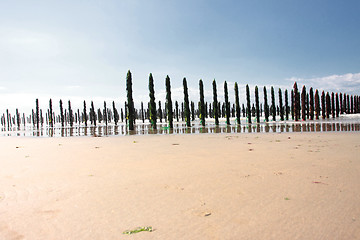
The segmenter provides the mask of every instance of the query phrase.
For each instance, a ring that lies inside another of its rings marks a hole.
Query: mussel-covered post
[[[230,105],[229,101],[228,94],[227,82],[225,80],[224,85],[224,93],[225,101],[226,121],[227,125],[230,125]]]
[[[149,107],[150,109],[149,114],[150,114],[149,118],[151,125],[153,129],[156,129],[157,115],[155,98],[154,83],[152,73],[150,73],[149,78],[149,94],[150,102]],[[160,110],[161,112],[161,109]]]
[[[49,117],[49,123],[50,127],[53,127],[53,116],[52,112],[53,114],[52,105],[52,99],[50,99],[49,102],[49,114],[48,119]]]
[[[236,81],[234,86],[235,96],[235,102],[236,118],[236,122],[239,126],[240,124],[240,120],[241,114],[240,110],[239,95],[238,85]]]
[[[169,127],[170,128],[172,129],[173,127],[173,112],[172,107],[171,90],[170,79],[168,75],[166,77],[166,104],[167,116]]]
[[[186,125],[187,127],[191,127],[190,110],[189,101],[188,90],[186,78],[183,78],[183,83],[184,99],[184,114]]]
[[[83,106],[84,104],[83,113],[83,120],[85,124],[86,128],[87,126],[87,122],[88,120],[86,106],[86,102],[84,99]]]
[[[134,104],[132,94],[132,76],[130,70],[129,70],[127,74],[126,82],[127,98],[127,117],[129,126],[129,130],[134,130],[135,114]]]
[[[275,88],[271,87],[271,106],[272,120],[275,121],[276,121],[276,111],[275,98],[274,89]]]
[[[320,110],[320,102],[319,93],[317,89],[316,88],[315,95],[315,119],[318,120],[319,120]]]
[[[219,114],[218,109],[217,92],[217,88],[215,79],[214,79],[212,84],[213,86],[213,113],[215,121],[215,125],[218,126],[219,124]]]
[[[200,114],[200,121],[203,127],[204,125],[205,127],[205,112],[204,95],[203,82],[200,78],[199,83],[200,99],[200,110],[199,108]]]
[[[68,101],[68,109],[69,115],[70,127],[74,126],[73,125],[74,118],[73,116],[73,112],[71,107],[71,103],[69,99]],[[52,115],[51,113],[50,115]]]
[[[39,128],[39,101],[40,100],[36,99],[36,124],[38,130]]]
[[[64,119],[63,104],[61,98],[59,102],[60,110],[60,114],[61,126],[64,127]]]
[[[248,123],[250,124],[252,123],[251,118],[251,107],[250,96],[250,92],[248,84],[246,86],[246,91],[247,107],[247,113]]]
[[[285,93],[285,119],[288,120],[289,120],[289,112],[288,97],[288,92],[286,88]]]
[[[302,89],[301,98],[301,110],[302,120],[305,121],[306,119],[306,89],[305,84]]]
[[[256,117],[256,122],[259,123],[260,123],[260,112],[259,101],[259,97],[258,88],[259,87],[255,86],[255,101]]]
[[[264,97],[264,108],[265,122],[269,122],[269,109],[267,97],[267,90],[265,85],[263,89]]]
[[[279,89],[278,93],[279,95],[279,106],[280,110],[279,108],[280,113],[280,117],[281,121],[284,121],[284,110],[282,98],[282,92],[280,88]]]
[[[310,98],[309,105],[310,105],[309,108],[309,114],[310,120],[314,120],[314,99],[313,88],[311,87],[309,91]]]
[[[298,89],[297,84],[295,81],[293,88],[294,88],[293,91],[293,97],[294,101],[293,108],[294,120],[297,121],[299,120],[298,110],[299,112],[298,106],[299,108]]]

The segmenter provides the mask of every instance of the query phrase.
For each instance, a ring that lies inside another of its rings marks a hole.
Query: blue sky
[[[181,100],[182,77],[187,77],[191,100],[198,101],[198,81],[203,78],[206,98],[211,101],[211,82],[215,77],[219,86],[219,97],[223,96],[220,88],[225,80],[232,86],[234,82],[238,82],[242,91],[244,85],[272,86],[290,89],[295,80],[302,84],[329,91],[339,91],[354,94],[360,94],[360,5],[360,1],[304,0],[277,0],[219,1],[207,0],[157,1],[145,0],[101,1],[90,0],[76,1],[33,1],[1,0],[0,5],[0,113],[7,108],[27,111],[35,106],[35,98],[39,98],[42,109],[46,107],[50,96],[56,104],[61,97],[65,101],[70,99],[80,106],[82,100],[101,102],[115,100],[117,104],[122,104],[126,97],[125,86],[126,73],[130,69],[133,75],[134,102],[148,101],[148,74],[153,72],[157,100],[164,101],[164,84],[166,75],[170,76],[175,99]],[[241,101],[246,101],[243,94]]]

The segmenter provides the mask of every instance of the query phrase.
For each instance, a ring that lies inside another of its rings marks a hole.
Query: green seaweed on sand
[[[133,234],[138,233],[144,231],[152,232],[153,230],[151,226],[147,226],[149,227],[139,227],[133,230],[127,230],[122,233],[125,234],[130,235]]]

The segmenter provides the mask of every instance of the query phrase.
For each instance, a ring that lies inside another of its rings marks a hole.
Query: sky
[[[156,100],[165,102],[165,78],[168,74],[171,80],[173,100],[182,100],[182,78],[187,77],[191,100],[197,102],[199,98],[198,90],[199,78],[204,81],[205,97],[208,102],[212,100],[212,81],[216,78],[219,99],[223,99],[223,82],[228,81],[230,99],[234,98],[233,87],[236,81],[240,86],[240,102],[245,102],[245,85],[249,84],[252,90],[257,85],[260,89],[264,86],[291,90],[294,81],[309,88],[360,95],[360,1],[356,0],[221,0],[103,0],[43,0],[0,0],[0,114],[7,109],[29,112],[35,105],[35,99],[39,97],[40,107],[46,109],[51,98],[56,112],[60,98],[65,102],[71,100],[74,108],[82,108],[82,101],[93,101],[98,109],[106,100],[109,105],[113,101],[122,108],[126,99],[126,75],[129,69],[132,73],[135,106],[148,101],[148,75],[152,72],[155,83]]]

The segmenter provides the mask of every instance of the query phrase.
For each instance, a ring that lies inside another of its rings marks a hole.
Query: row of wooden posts
[[[260,117],[264,116],[264,122],[275,121],[278,115],[281,121],[292,119],[296,121],[309,119],[312,120],[322,118],[322,119],[339,117],[340,114],[347,114],[360,113],[360,105],[359,96],[340,93],[331,93],[322,91],[321,96],[317,89],[310,88],[308,93],[304,85],[300,93],[296,81],[290,94],[291,103],[288,102],[288,91],[285,89],[284,97],[281,89],[278,90],[278,104],[275,103],[275,97],[274,88],[271,86],[271,105],[268,104],[267,91],[266,87],[263,88],[263,104],[259,104],[259,91],[257,85],[255,88],[255,102],[251,105],[249,85],[246,85],[246,106],[240,107],[238,85],[236,82],[234,87],[235,97],[235,103],[231,105],[229,100],[227,82],[224,82],[224,102],[220,103],[217,99],[217,85],[214,79],[212,83],[213,89],[213,102],[209,103],[205,102],[204,97],[204,92],[203,81],[199,79],[199,89],[200,97],[196,110],[194,101],[189,101],[187,82],[186,78],[183,79],[184,100],[179,107],[178,101],[175,101],[175,110],[173,107],[171,96],[171,88],[169,75],[165,78],[166,94],[166,101],[164,110],[161,105],[161,101],[158,101],[158,108],[155,100],[154,81],[151,73],[149,76],[149,96],[150,100],[145,110],[141,101],[141,109],[135,109],[132,94],[132,79],[131,72],[128,70],[126,82],[127,100],[124,108],[121,108],[119,113],[113,100],[112,108],[108,108],[105,101],[103,109],[98,108],[97,112],[92,101],[88,114],[86,102],[83,102],[83,110],[73,111],[70,100],[69,99],[67,109],[64,109],[62,100],[59,101],[60,114],[56,115],[53,110],[51,98],[49,101],[49,107],[46,112],[44,121],[42,109],[39,109],[39,102],[37,98],[35,102],[36,107],[28,117],[25,117],[25,113],[20,114],[17,108],[15,115],[11,115],[8,110],[1,117],[1,125],[10,128],[13,126],[21,127],[19,126],[29,123],[38,128],[46,122],[50,127],[54,127],[55,122],[61,123],[62,127],[68,126],[72,127],[74,123],[83,124],[87,126],[89,120],[91,125],[95,126],[103,121],[105,125],[112,121],[117,125],[120,120],[127,123],[130,131],[134,129],[135,119],[140,119],[144,122],[147,118],[155,130],[157,126],[157,119],[160,123],[164,119],[168,124],[168,128],[173,128],[173,121],[181,119],[186,122],[186,126],[191,127],[191,121],[194,121],[196,117],[200,120],[201,125],[205,126],[206,117],[214,118],[215,125],[219,125],[219,118],[226,118],[226,124],[230,125],[230,117],[235,118],[235,124],[241,125],[241,116],[246,118],[247,123],[251,124],[253,117],[256,123],[260,123]]]

